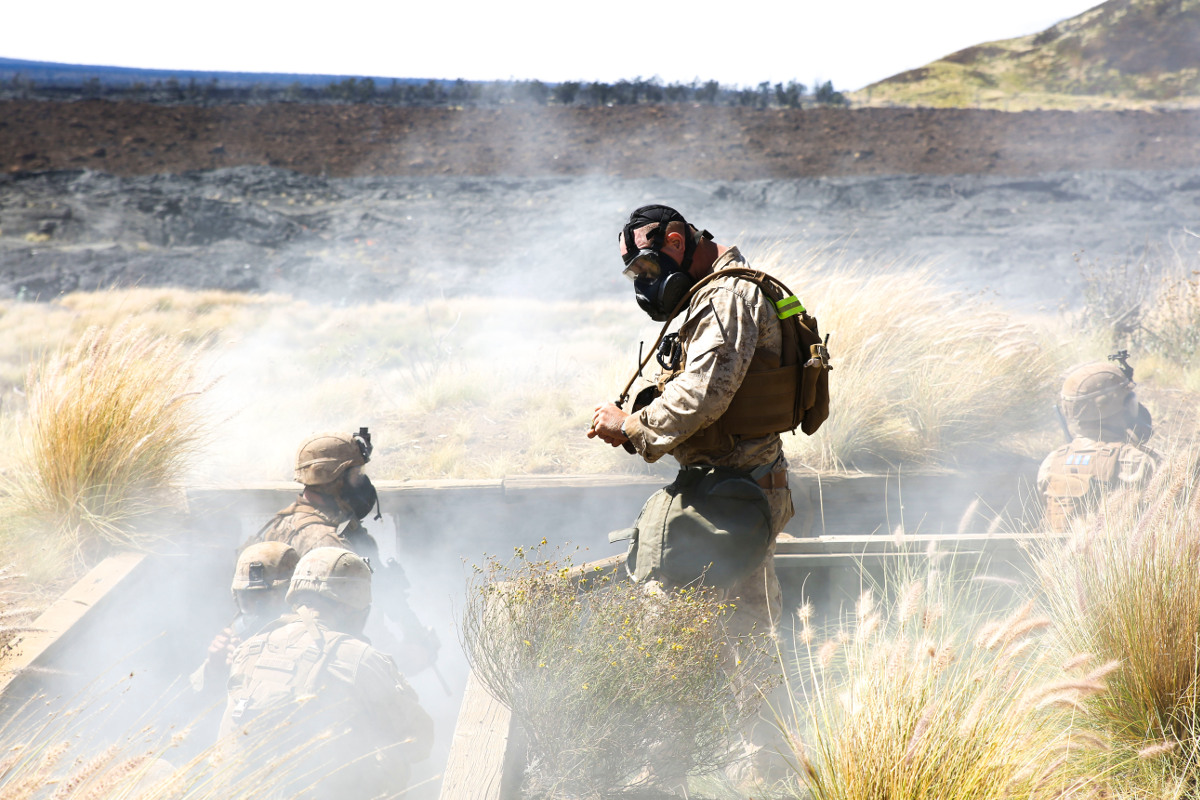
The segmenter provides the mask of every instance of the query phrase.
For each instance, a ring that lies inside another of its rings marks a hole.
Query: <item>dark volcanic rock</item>
[[[1015,179],[1002,176],[891,176],[749,181],[676,181],[603,178],[372,178],[324,179],[275,168],[243,167],[203,172],[123,178],[83,170],[0,177],[0,296],[51,298],[67,291],[138,285],[282,292],[333,302],[438,296],[531,294],[548,298],[628,297],[630,287],[614,267],[614,236],[629,209],[653,200],[674,204],[724,242],[739,243],[751,253],[780,242],[797,250],[821,246],[845,262],[874,257],[876,265],[930,260],[948,285],[971,290],[992,289],[1008,303],[1027,306],[1072,302],[1079,281],[1073,255],[1085,249],[1091,258],[1124,259],[1193,225],[1200,198],[1200,170],[1060,172]]]

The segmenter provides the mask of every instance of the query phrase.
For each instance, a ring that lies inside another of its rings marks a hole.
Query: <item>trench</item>
[[[231,620],[234,610],[229,588],[237,547],[276,511],[292,501],[297,485],[277,483],[189,491],[189,526],[154,553],[117,553],[95,567],[49,608],[0,660],[0,722],[54,713],[104,698],[103,729],[113,731],[142,723],[152,709],[165,709],[167,728],[197,718],[196,747],[211,743],[224,692],[189,696],[183,678],[201,663],[211,637]],[[607,532],[628,526],[662,479],[613,476],[528,476],[492,480],[379,482],[382,520],[367,520],[385,558],[394,556],[405,568],[411,585],[409,599],[422,622],[434,628],[442,642],[435,676],[429,669],[408,677],[437,725],[432,757],[415,768],[412,779],[444,798],[482,799],[504,765],[502,728],[480,722],[477,700],[467,690],[471,675],[456,634],[469,569],[489,553],[504,558],[513,548],[534,546],[542,537],[577,564],[617,556],[624,548],[607,542]],[[958,568],[1019,576],[1024,562],[1027,524],[1034,464],[1008,471],[830,475],[794,471],[789,482],[798,511],[778,543],[776,561],[787,613],[808,598],[827,617],[852,606],[866,581],[881,580],[895,560],[922,558],[932,544],[954,555]],[[502,755],[493,763],[482,755],[498,747]]]

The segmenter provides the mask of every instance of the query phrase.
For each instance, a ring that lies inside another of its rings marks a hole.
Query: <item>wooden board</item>
[[[473,671],[469,673],[443,779],[440,800],[505,800],[514,796],[518,790],[524,761],[524,753],[517,740],[514,722],[508,707],[493,697],[483,686]]]
[[[0,657],[0,696],[25,669],[37,665],[52,646],[69,637],[72,631],[86,626],[88,616],[110,591],[132,575],[148,556],[141,553],[120,553],[103,560],[70,588],[31,624],[32,630],[19,634]]]

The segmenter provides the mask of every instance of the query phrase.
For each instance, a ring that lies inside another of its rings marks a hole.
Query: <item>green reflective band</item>
[[[782,320],[806,311],[804,307],[795,295],[792,295],[776,302],[778,314],[778,318]]]

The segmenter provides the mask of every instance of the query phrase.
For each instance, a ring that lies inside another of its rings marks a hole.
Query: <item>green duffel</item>
[[[733,585],[761,563],[769,548],[771,512],[765,492],[752,478],[751,473],[726,468],[704,467],[686,467],[681,469],[673,483],[653,494],[644,505],[633,527],[610,534],[610,542],[632,539],[626,567],[634,581],[657,579],[676,585],[683,585],[702,580],[707,586],[726,587]]]

